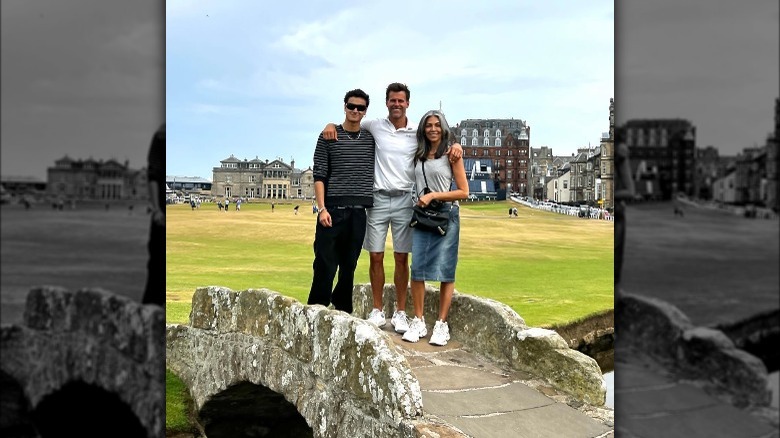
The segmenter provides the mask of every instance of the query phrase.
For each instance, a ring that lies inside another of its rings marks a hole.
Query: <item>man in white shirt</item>
[[[370,255],[369,273],[373,298],[373,308],[367,319],[379,327],[386,325],[386,316],[383,310],[383,290],[385,282],[384,253],[388,229],[392,228],[395,267],[393,279],[396,287],[396,311],[390,321],[397,333],[405,333],[408,329],[408,320],[405,312],[409,277],[409,254],[412,248],[412,231],[409,225],[412,216],[414,175],[413,158],[417,149],[416,131],[418,123],[409,121],[405,113],[409,105],[410,91],[406,85],[401,83],[391,83],[386,90],[387,117],[370,120],[363,119],[360,126],[370,131],[376,142],[373,208],[367,209],[367,227],[363,247]],[[336,140],[335,124],[328,124],[322,134],[328,140]],[[448,153],[452,162],[462,158],[462,147],[456,146]]]

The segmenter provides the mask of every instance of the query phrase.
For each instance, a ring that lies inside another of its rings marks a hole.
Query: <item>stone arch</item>
[[[67,383],[41,400],[32,412],[31,418],[42,438],[61,436],[98,437],[108,436],[133,438],[147,435],[146,430],[130,406],[116,394],[94,385],[78,380],[74,380]]]
[[[211,438],[273,437],[280,438],[298,438],[313,437],[313,431],[295,405],[286,400],[284,396],[264,386],[246,382],[240,382],[231,386],[209,398],[198,413],[198,420],[205,435]]]
[[[0,436],[18,436],[20,437],[37,435],[31,416],[31,406],[22,386],[17,380],[4,371],[0,370],[0,403],[2,407],[2,414],[0,414]]]
[[[194,295],[189,325],[168,325],[166,341],[166,361],[168,368],[180,378],[190,390],[195,409],[199,413],[211,400],[218,400],[223,392],[238,385],[253,384],[280,395],[297,410],[318,437],[377,436],[398,436],[411,433],[411,421],[422,416],[422,398],[418,383],[404,357],[392,347],[390,339],[363,320],[320,306],[303,305],[295,300],[265,289],[237,292],[221,287],[198,288]]]
[[[164,311],[157,306],[144,306],[129,299],[100,289],[84,289],[74,292],[58,287],[45,286],[33,288],[28,294],[23,325],[3,326],[0,347],[2,354],[2,370],[21,386],[32,413],[43,400],[51,396],[56,398],[75,393],[70,389],[76,381],[102,391],[101,397],[115,397],[122,403],[114,406],[127,406],[146,432],[138,436],[160,436],[164,429],[164,327]]]

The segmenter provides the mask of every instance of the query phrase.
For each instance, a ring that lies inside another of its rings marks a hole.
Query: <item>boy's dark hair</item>
[[[405,93],[407,102],[410,100],[410,91],[406,85],[407,84],[397,83],[398,82],[389,84],[386,90],[386,102],[391,92],[399,92],[403,91]]]
[[[360,89],[355,89],[347,92],[344,98],[344,103],[346,104],[347,103],[349,98],[354,97],[362,98],[366,101],[366,105],[368,108],[369,104],[369,95],[362,90]]]

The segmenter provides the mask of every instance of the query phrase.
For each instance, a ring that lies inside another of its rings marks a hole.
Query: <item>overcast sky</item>
[[[746,147],[765,144],[767,134],[774,129],[774,102],[779,95],[780,33],[778,0],[717,1],[705,0],[629,0],[616,2],[616,72],[616,117],[618,124],[633,118],[686,118],[697,127],[697,146],[714,145],[722,155],[735,155]]]
[[[75,159],[85,159],[129,161],[130,166],[137,169],[146,166],[146,158],[153,133],[164,120],[164,8],[160,0],[2,0],[2,73],[2,175],[7,176],[31,176],[46,180],[46,168],[54,165],[54,160],[67,155]]]
[[[329,1],[297,3],[295,7],[285,2],[168,0],[166,18],[167,174],[212,178],[212,168],[232,154],[241,159],[294,159],[296,168],[310,167],[317,137],[327,122],[343,122],[343,95],[350,89],[361,88],[371,96],[368,118],[385,117],[384,92],[390,82],[405,82],[411,90],[409,117],[416,124],[425,111],[441,106],[452,126],[466,118],[515,118],[528,121],[532,147],[551,146],[556,155],[572,154],[579,147],[598,144],[602,132],[608,131],[609,99],[614,96],[614,74],[613,1],[589,1],[586,8],[578,1],[547,1],[399,0],[391,3]]]

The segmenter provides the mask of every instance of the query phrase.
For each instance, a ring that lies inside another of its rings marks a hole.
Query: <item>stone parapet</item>
[[[453,296],[448,318],[451,337],[461,342],[473,351],[510,368],[528,373],[548,383],[555,388],[568,394],[580,401],[595,406],[603,406],[606,399],[606,386],[600,368],[594,359],[570,348],[566,341],[554,331],[533,327],[528,327],[522,317],[505,304],[492,300],[459,293],[456,291]],[[356,285],[353,292],[354,315],[366,317],[372,308],[371,284]],[[423,314],[427,325],[432,326],[438,315],[440,291],[427,283]],[[396,310],[395,285],[385,285],[383,299],[385,315],[389,317]],[[406,314],[412,314],[411,297],[408,290]]]
[[[704,383],[710,390],[723,398],[728,398],[730,403],[738,407],[767,407],[771,401],[771,393],[767,385],[767,368],[760,359],[738,348],[722,331],[711,328],[694,326],[678,308],[661,300],[624,293],[616,308],[616,318],[621,322],[616,337],[616,350],[637,350],[649,355],[682,378]]]

